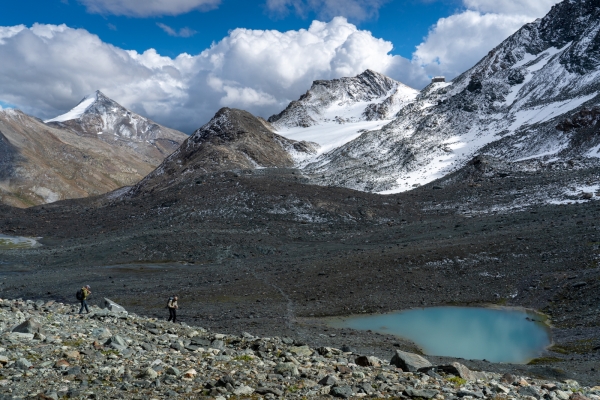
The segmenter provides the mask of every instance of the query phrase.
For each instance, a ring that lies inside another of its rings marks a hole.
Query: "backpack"
[[[171,304],[174,299],[174,297],[170,296],[172,297],[169,297],[167,304],[167,308],[170,308]]]
[[[76,292],[76,299],[80,301],[83,300],[83,291],[84,290],[80,289]]]

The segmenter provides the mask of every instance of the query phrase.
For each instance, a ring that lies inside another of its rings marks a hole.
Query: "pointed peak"
[[[86,96],[72,109],[66,113],[49,120],[44,121],[45,123],[54,122],[63,122],[71,120],[79,119],[95,102],[102,98],[106,98],[103,93],[98,90]]]

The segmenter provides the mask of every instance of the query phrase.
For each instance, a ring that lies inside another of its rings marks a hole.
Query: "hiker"
[[[77,299],[81,301],[81,307],[78,314],[82,314],[85,307],[86,312],[89,314],[89,311],[88,306],[86,301],[87,299],[91,294],[91,289],[89,285],[85,285],[87,286],[82,287],[78,293],[77,294]]]
[[[169,317],[168,322],[171,321],[174,323],[176,322],[176,311],[178,308],[177,300],[178,302],[178,297],[179,296],[175,295],[171,297],[170,297],[168,302],[167,307],[169,310]]]

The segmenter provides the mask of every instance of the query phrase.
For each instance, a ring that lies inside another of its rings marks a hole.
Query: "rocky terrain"
[[[81,118],[58,123],[52,122],[46,124],[17,110],[0,110],[0,203],[20,207],[26,207],[68,199],[99,195],[127,185],[135,184],[153,170],[188,137],[182,133],[164,128],[138,115],[134,114],[97,92],[94,96],[95,101],[82,110]],[[79,115],[75,111],[71,116]]]
[[[435,366],[420,355],[397,350],[385,360],[363,355],[347,347],[341,349],[325,346],[316,349],[288,337],[257,337],[244,331],[239,334],[220,334],[186,324],[167,323],[129,313],[119,305],[105,298],[103,308],[93,307],[90,314],[76,315],[78,306],[48,301],[0,300],[0,396],[5,399],[114,398],[128,399],[171,398],[191,399],[204,398],[224,399],[229,398],[351,398],[484,399],[600,400],[600,386],[586,387],[573,380],[554,382],[505,373],[476,372],[457,362]]]

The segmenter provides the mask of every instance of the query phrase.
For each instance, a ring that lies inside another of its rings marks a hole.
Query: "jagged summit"
[[[97,90],[91,94],[86,96],[82,99],[78,105],[68,112],[49,120],[44,121],[45,123],[56,122],[63,122],[71,120],[80,119],[96,101],[110,101],[101,91]]]
[[[273,132],[267,122],[243,110],[227,108],[221,108],[209,122],[197,130],[170,156],[154,171],[140,183],[139,187],[147,187],[157,185],[163,185],[165,180],[169,182],[189,178],[189,173],[202,174],[219,171],[242,169],[292,167],[296,164],[294,158],[314,153],[316,146],[312,143],[290,140]]]
[[[352,122],[390,119],[404,106],[414,100],[418,91],[377,72],[371,70],[367,70],[356,77],[347,77],[331,80],[320,80],[314,81],[310,89],[296,101],[292,101],[284,111],[267,119],[278,129],[298,127],[308,127],[325,123],[332,122],[340,124]]]
[[[590,110],[600,105],[600,0],[566,0],[554,6],[545,17],[526,25],[494,49],[472,68],[448,83],[435,83],[423,90],[414,102],[400,110],[393,122],[378,130],[369,131],[324,155],[306,168],[319,184],[340,185],[356,189],[387,193],[408,190],[446,175],[462,167],[477,154],[487,154],[512,163],[536,161],[543,163],[564,161],[577,157],[590,157],[597,163],[600,138],[577,129],[561,130],[556,126],[566,126],[585,109]]]
[[[45,121],[49,125],[69,130],[79,135],[91,136],[117,146],[127,146],[142,155],[155,165],[159,164],[167,155],[172,153],[187,137],[184,133],[164,127],[147,118],[139,115],[127,109],[98,90],[85,97],[70,111],[55,118]]]

